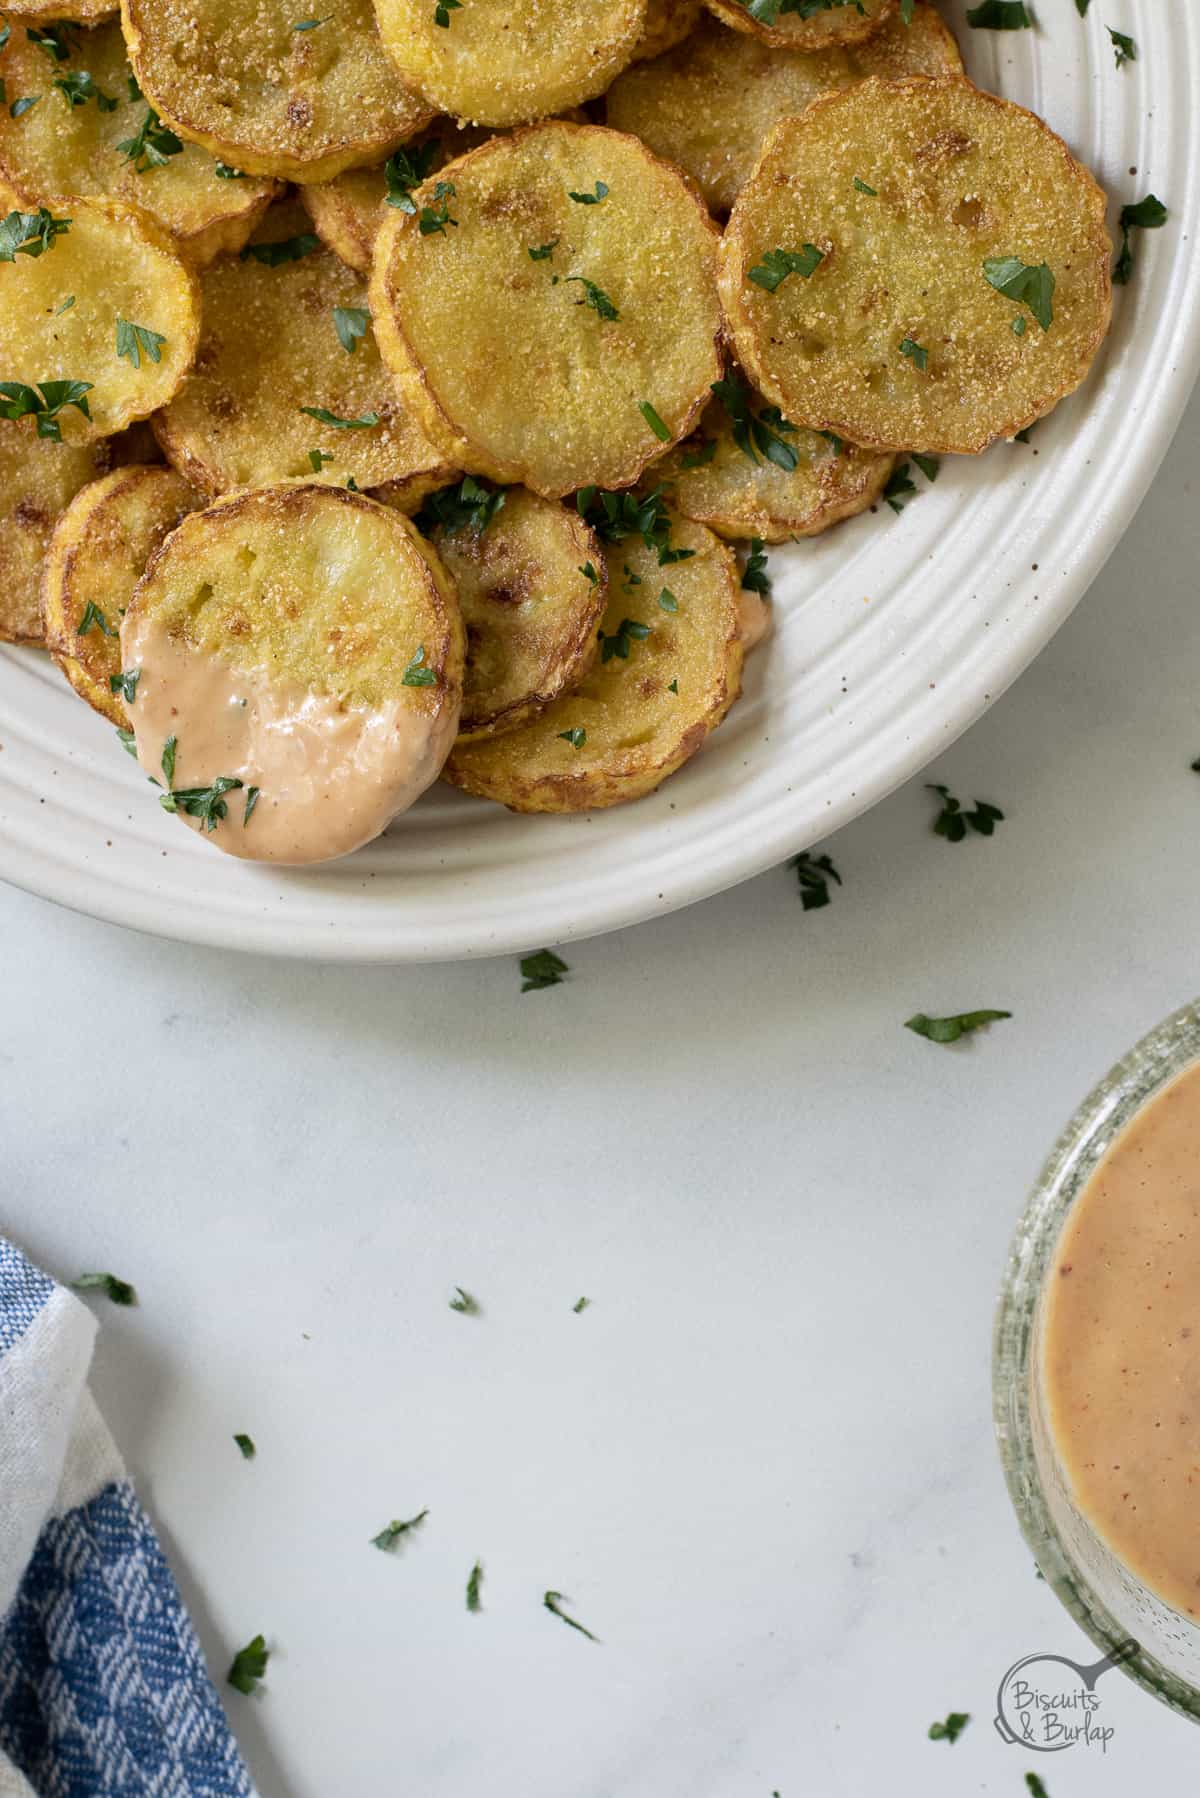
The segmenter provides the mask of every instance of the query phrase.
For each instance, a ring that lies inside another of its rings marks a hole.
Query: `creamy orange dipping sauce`
[[[1136,1116],[1116,1141],[1071,1209],[1045,1293],[1042,1328],[1042,1374],[1051,1431],[1080,1510],[1129,1569],[1173,1608],[1200,1618],[1200,1063],[1180,1075]]]

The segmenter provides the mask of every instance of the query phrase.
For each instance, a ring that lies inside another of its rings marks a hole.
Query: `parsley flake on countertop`
[[[796,870],[803,912],[827,907],[831,898],[828,883],[831,879],[839,886],[843,884],[840,875],[828,854],[814,856],[808,851],[793,857],[788,865]]]
[[[616,322],[620,316],[619,311],[605,291],[586,277],[573,276],[565,278],[565,284],[579,283],[584,287],[584,297],[576,304],[590,306],[603,322]]]
[[[300,407],[298,411],[332,428],[347,430],[370,429],[379,424],[380,418],[376,412],[368,412],[357,418],[348,419],[341,417],[322,407]]]
[[[995,1009],[981,1009],[975,1011],[943,1017],[932,1017],[921,1012],[906,1021],[904,1027],[934,1043],[947,1044],[956,1042],[963,1036],[993,1022],[1011,1018],[1011,1011]]]
[[[401,684],[412,687],[427,687],[437,684],[437,676],[435,670],[425,665],[426,649],[422,643],[417,649],[404,670]]]
[[[27,415],[35,415],[37,437],[56,442],[62,441],[58,415],[65,407],[74,407],[90,419],[89,405],[85,395],[92,390],[93,383],[83,381],[58,380],[37,382],[36,389],[22,382],[0,381],[0,418],[15,420]]]
[[[11,262],[19,252],[36,259],[54,246],[58,237],[67,233],[72,222],[69,218],[54,218],[48,209],[41,207],[36,213],[9,212],[0,223],[0,261]]]
[[[92,601],[88,601],[76,626],[76,636],[87,635],[93,628],[98,628],[103,635],[114,639],[119,635],[118,630],[110,625],[103,610]]]
[[[1001,30],[1032,29],[1033,21],[1023,0],[982,0],[981,4],[969,9],[966,15],[968,25],[974,28]]]
[[[588,1629],[561,1609],[564,1593],[549,1590],[544,1593],[543,1602],[545,1608],[574,1630],[580,1633],[593,1642],[599,1642],[598,1638]]]
[[[466,1608],[469,1612],[476,1613],[481,1611],[481,1586],[483,1575],[482,1563],[477,1560],[474,1564],[468,1579],[465,1596]]]
[[[256,1446],[252,1438],[247,1433],[239,1432],[234,1434],[233,1439],[244,1459],[250,1460],[256,1456]]]
[[[652,404],[645,400],[639,403],[638,409],[648,426],[656,437],[663,442],[670,442],[672,434]]]
[[[521,993],[543,989],[561,984],[563,975],[569,971],[568,964],[552,951],[543,948],[519,960],[519,970],[523,981]]]
[[[1114,283],[1121,285],[1129,284],[1134,268],[1130,234],[1133,229],[1159,229],[1168,221],[1168,209],[1152,193],[1139,202],[1123,206],[1119,219],[1123,242],[1112,275]]]
[[[770,578],[767,573],[767,558],[764,541],[756,537],[751,539],[748,557],[742,576],[741,585],[743,589],[757,593],[764,598],[770,595],[771,587]]]
[[[797,451],[784,440],[784,435],[796,435],[796,427],[788,422],[777,407],[766,406],[756,414],[752,408],[750,391],[735,375],[710,384],[711,390],[720,401],[730,419],[734,441],[740,451],[757,466],[760,456],[789,472],[795,471],[798,461]]]
[[[427,1507],[408,1520],[393,1520],[376,1535],[370,1539],[370,1544],[385,1552],[390,1552],[405,1534],[419,1526],[429,1514]]]
[[[970,1714],[950,1712],[944,1721],[936,1721],[930,1725],[927,1733],[930,1740],[946,1740],[954,1744],[970,1720]]]
[[[412,215],[418,211],[412,197],[412,189],[422,184],[432,172],[441,148],[435,140],[422,146],[410,146],[397,150],[385,165],[385,176],[387,183],[386,204]]]
[[[805,243],[800,252],[777,248],[766,253],[761,263],[751,268],[748,273],[748,280],[772,293],[793,274],[809,279],[824,259],[823,253],[810,243]]]
[[[161,346],[167,341],[166,337],[150,329],[118,317],[116,323],[116,357],[127,359],[135,369],[140,369],[142,353],[146,355],[152,363],[158,364],[161,360]]]
[[[932,827],[934,833],[953,843],[962,842],[969,829],[985,837],[992,837],[997,822],[1004,821],[1005,815],[997,806],[975,799],[973,810],[963,811],[959,800],[953,796],[943,784],[926,783],[926,789],[938,795],[943,803]]]
[[[1010,299],[1027,306],[1044,332],[1048,331],[1053,319],[1053,296],[1055,289],[1055,276],[1047,264],[1028,265],[1014,256],[984,259],[983,266],[984,278],[996,290]]]
[[[584,193],[568,190],[568,196],[572,201],[584,205],[595,205],[601,203],[610,191],[608,185],[597,179],[593,193]]]
[[[917,369],[922,372],[926,370],[928,362],[928,351],[922,346],[910,337],[905,337],[899,345],[900,353],[912,362]]]
[[[1120,70],[1125,64],[1138,60],[1136,43],[1131,37],[1111,27],[1106,27],[1114,49],[1115,65]]]
[[[351,354],[355,352],[358,341],[364,336],[370,321],[370,314],[368,309],[333,307],[333,319],[338,340],[345,351]]]
[[[270,1652],[266,1646],[264,1636],[260,1633],[236,1654],[227,1675],[227,1683],[244,1695],[251,1695],[266,1673]]]
[[[134,1306],[137,1302],[136,1290],[132,1285],[109,1272],[92,1272],[80,1274],[72,1283],[74,1290],[102,1290],[107,1298],[116,1305],[126,1307]]]
[[[449,1308],[460,1314],[474,1316],[481,1315],[481,1307],[478,1301],[468,1292],[460,1286],[455,1286],[456,1297],[449,1301]]]
[[[244,261],[252,259],[265,266],[274,268],[305,257],[321,248],[321,239],[310,233],[304,233],[291,238],[268,242],[247,244],[240,252],[239,260]]]

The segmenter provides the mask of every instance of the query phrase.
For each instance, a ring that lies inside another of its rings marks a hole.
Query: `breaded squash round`
[[[31,418],[18,422],[0,422],[0,640],[37,644],[44,642],[40,600],[43,559],[55,525],[77,492],[113,465],[112,441],[95,442],[80,446],[38,438]]]
[[[600,543],[575,510],[515,486],[470,505],[479,485],[466,482],[467,504],[461,486],[443,490],[415,520],[434,544],[456,587],[468,637],[459,742],[495,735],[524,725],[586,675],[597,653],[597,631],[607,600],[605,565]]]
[[[775,48],[814,51],[868,40],[898,10],[901,0],[819,0],[818,7],[803,3],[790,5],[784,0],[778,6],[759,0],[758,11],[752,14],[744,0],[704,0],[717,18],[740,33],[752,35]]]
[[[1109,326],[1111,245],[1105,227],[1105,195],[1047,125],[1019,106],[976,89],[964,79],[890,81],[872,79],[815,100],[803,114],[775,126],[753,175],[735,204],[722,245],[721,295],[739,359],[759,388],[795,424],[830,430],[864,447],[973,453],[1032,424],[1081,383]]]
[[[117,201],[74,197],[24,215],[14,229],[41,252],[35,255],[18,249],[10,261],[0,261],[0,367],[4,375],[2,413],[9,417],[35,414],[39,431],[77,443],[113,434],[134,420],[148,416],[174,395],[195,355],[199,326],[197,283],[160,225],[138,208]]]
[[[520,812],[575,812],[616,805],[648,794],[695,753],[739,693],[743,654],[736,565],[731,550],[703,526],[675,521],[670,543],[687,558],[663,566],[656,551],[635,536],[610,546],[607,556],[609,599],[599,638],[599,658],[582,684],[520,730],[455,747],[444,772],[451,784]]]
[[[327,180],[345,168],[374,164],[427,123],[435,110],[410,91],[383,52],[369,0],[327,0],[333,13],[293,20],[285,8],[265,10],[258,0],[125,0],[122,10],[123,29],[137,80],[162,119],[183,137],[201,145],[226,164],[248,173],[302,182]]]
[[[297,864],[332,859],[374,838],[436,778],[456,733],[462,693],[463,629],[453,587],[436,554],[406,519],[360,494],[313,484],[294,483],[226,496],[207,510],[190,514],[154,553],[121,625],[122,666],[138,680],[130,714],[139,761],[165,789],[162,803],[220,848],[242,858]]]
[[[201,266],[220,253],[239,250],[276,190],[276,183],[248,177],[222,178],[211,155],[154,125],[152,111],[135,86],[119,24],[115,21],[87,31],[57,25],[37,42],[23,31],[14,31],[0,57],[0,71],[11,102],[19,96],[41,95],[37,104],[14,117],[11,108],[0,108],[0,179],[11,184],[27,206],[36,207],[45,195],[108,196],[142,205],[173,237],[177,247],[194,266]],[[73,104],[66,87],[78,95]]]
[[[110,0],[57,0],[14,0],[4,6],[4,16],[24,27],[70,22],[88,26],[99,23],[115,16],[119,7]]]
[[[703,10],[703,0],[648,0],[645,23],[634,53],[635,62],[659,57],[682,42],[694,28]]]
[[[308,216],[292,201],[271,210],[241,257],[217,262],[201,278],[202,328],[195,366],[178,395],[154,418],[155,429],[168,459],[188,481],[209,495],[301,476],[343,486],[352,478],[361,490],[426,472],[447,479],[446,464],[415,423],[380,360],[368,314],[366,284],[308,230]]]
[[[634,483],[647,463],[692,429],[722,368],[721,323],[714,282],[716,233],[698,197],[682,177],[632,138],[606,129],[553,122],[492,140],[447,167],[416,193],[417,216],[392,210],[381,231],[371,282],[371,304],[381,353],[427,433],[450,462],[505,483],[521,482],[548,497],[559,497],[589,483],[616,488]]]
[[[678,49],[649,63],[629,69],[613,84],[605,99],[607,123],[642,138],[657,154],[677,164],[696,181],[712,211],[727,213],[755,165],[767,134],[781,118],[801,112],[819,93],[848,86],[868,76],[949,75],[961,73],[962,63],[953,35],[932,6],[917,0],[910,26],[893,14],[875,36],[863,43],[811,52],[773,48],[752,35],[730,33],[709,14]]]
[[[653,478],[668,488],[677,511],[733,540],[759,538],[772,543],[816,535],[835,523],[867,509],[880,495],[894,466],[895,456],[858,448],[835,437],[793,426],[731,372],[721,384],[697,431],[652,470]]]
[[[466,0],[460,4],[422,0],[374,0],[383,44],[403,78],[434,107],[465,122],[494,126],[521,124],[556,114],[601,94],[634,54],[646,20],[646,0]]]
[[[187,513],[201,504],[200,496],[171,469],[160,466],[130,465],[116,469],[80,490],[59,519],[47,549],[42,588],[42,607],[46,646],[71,685],[93,708],[119,728],[129,723],[125,694],[136,700],[136,684],[125,681],[120,656],[119,625],[152,553]]]

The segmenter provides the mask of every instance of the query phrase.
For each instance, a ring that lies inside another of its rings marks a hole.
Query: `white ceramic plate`
[[[242,949],[351,960],[419,961],[510,952],[616,928],[704,897],[768,867],[847,822],[933,758],[1023,670],[1068,615],[1123,532],[1167,448],[1200,363],[1200,325],[1192,274],[1200,204],[1200,22],[1189,0],[1112,0],[1080,19],[1073,0],[1032,0],[1039,29],[1005,34],[965,27],[965,0],[945,4],[975,80],[1040,112],[1098,174],[1118,207],[1153,190],[1171,209],[1167,228],[1138,235],[1135,282],[1118,294],[1113,332],[1086,386],[1035,431],[1032,445],[999,445],[981,459],[944,459],[940,478],[897,517],[883,507],[812,542],[771,553],[776,625],[773,640],[750,660],[746,693],[702,754],[657,794],[630,806],[579,818],[521,818],[439,787],[374,845],[343,862],[310,872],[268,871],[228,859],[165,815],[110,729],[75,698],[45,656],[0,648],[0,875],[88,913],[165,935]],[[1117,71],[1107,24],[1135,37],[1139,60]]]

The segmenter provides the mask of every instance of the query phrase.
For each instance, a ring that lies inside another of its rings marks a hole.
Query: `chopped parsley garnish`
[[[673,694],[678,695],[678,681],[675,677],[669,684],[667,690]]]
[[[460,1286],[455,1286],[456,1297],[449,1302],[449,1308],[460,1314],[475,1316],[481,1314],[481,1307],[478,1302],[473,1296]]]
[[[928,1740],[946,1740],[954,1744],[970,1720],[970,1714],[950,1712],[944,1721],[936,1721],[928,1728]]]
[[[370,429],[379,424],[380,418],[376,412],[369,412],[352,419],[343,418],[322,407],[300,407],[298,411],[332,428],[347,430]]]
[[[444,28],[448,28],[450,24],[450,12],[461,9],[464,0],[437,0],[434,10],[434,19],[437,26]]]
[[[116,323],[116,353],[118,357],[127,359],[135,369],[140,369],[142,352],[146,355],[152,363],[158,364],[161,359],[160,348],[168,339],[148,328],[133,324],[119,316]]]
[[[596,311],[601,320],[607,322],[616,322],[619,318],[619,311],[605,292],[595,283],[584,277],[566,277],[566,284],[578,283],[582,285],[585,291],[584,298],[576,303],[589,306]]]
[[[941,801],[941,808],[932,826],[934,833],[955,844],[964,840],[969,830],[986,837],[992,837],[996,823],[1005,820],[1004,812],[990,803],[976,799],[972,810],[964,811],[959,800],[943,785],[926,782],[926,789],[938,795]]]
[[[173,785],[175,770],[177,743],[177,737],[173,735],[165,740],[160,763],[164,777],[169,788]]]
[[[265,1675],[270,1653],[266,1646],[264,1636],[260,1633],[236,1654],[227,1675],[227,1683],[244,1695],[250,1695]]]
[[[1114,49],[1116,67],[1120,70],[1126,63],[1135,62],[1138,58],[1136,43],[1131,37],[1110,27],[1106,27]]]
[[[802,906],[804,912],[827,907],[831,898],[828,883],[832,879],[839,887],[842,883],[841,877],[830,857],[826,854],[815,856],[808,852],[803,852],[792,859],[789,865],[796,870]]]
[[[1090,0],[1075,0],[1076,8],[1081,18],[1086,16],[1090,4]]]
[[[215,160],[213,171],[216,178],[224,180],[240,180],[245,178],[244,172],[219,160]]]
[[[1032,1798],[1049,1798],[1046,1788],[1042,1780],[1035,1772],[1025,1772],[1025,1783]]]
[[[136,737],[134,732],[130,729],[118,728],[116,733],[121,744],[128,754],[137,759]]]
[[[370,321],[370,313],[367,309],[334,307],[333,312],[334,325],[340,344],[347,353],[353,354],[360,339],[364,336]]]
[[[821,429],[816,433],[829,443],[835,456],[839,456],[843,454],[845,447],[843,439],[836,433],[829,430]]]
[[[916,485],[910,478],[908,462],[902,462],[895,467],[883,491],[883,499],[897,515],[902,512],[909,499],[917,493]]]
[[[315,447],[307,452],[310,467],[314,473],[320,473],[326,463],[336,460],[333,453],[324,451]]]
[[[413,145],[397,150],[384,166],[387,183],[386,203],[411,215],[415,215],[417,208],[412,196],[412,189],[422,184],[432,172],[439,156],[440,146],[436,140],[422,145]]]
[[[899,345],[900,353],[911,361],[918,370],[922,372],[926,370],[928,362],[928,351],[910,337],[905,337]]]
[[[421,237],[439,234],[445,235],[447,224],[457,228],[458,222],[448,214],[448,200],[456,195],[454,183],[438,181],[433,189],[433,200],[440,203],[437,207],[423,206],[419,211],[418,226]]]
[[[240,261],[252,259],[265,266],[273,268],[305,257],[321,248],[321,239],[310,233],[304,233],[291,238],[269,242],[247,244],[240,252]]]
[[[568,197],[573,201],[582,205],[595,205],[601,203],[610,191],[608,185],[602,181],[597,180],[593,192],[585,193],[568,190]]]
[[[75,304],[75,295],[72,294],[67,297],[57,309],[54,316],[60,316],[72,308]]]
[[[49,210],[42,206],[36,213],[9,212],[0,224],[0,261],[11,262],[19,252],[36,259],[53,247],[57,239],[69,230],[72,220],[68,218],[54,218]]]
[[[483,1575],[482,1563],[477,1560],[474,1564],[468,1579],[465,1596],[466,1608],[469,1612],[476,1613],[481,1611],[481,1586]]]
[[[714,459],[719,446],[718,439],[712,438],[703,444],[700,448],[686,452],[681,459],[681,468],[685,471],[689,471],[706,466]]]
[[[81,1274],[72,1283],[74,1289],[82,1291],[89,1290],[101,1290],[110,1301],[119,1306],[127,1307],[134,1306],[137,1302],[136,1290],[131,1284],[118,1278],[110,1272],[92,1272]]]
[[[319,18],[307,18],[293,23],[291,27],[292,31],[301,33],[315,30],[332,19],[334,15],[327,15]]]
[[[1053,297],[1055,289],[1055,276],[1047,264],[1027,265],[1017,257],[985,258],[983,269],[985,278],[992,287],[1010,299],[1027,306],[1043,330],[1048,332],[1053,318]]]
[[[587,737],[586,729],[582,727],[573,727],[557,734],[560,739],[565,741],[577,750],[586,745]]]
[[[780,14],[795,13],[801,20],[807,20],[824,11],[836,10],[851,4],[859,14],[864,14],[865,10],[861,0],[740,0],[749,16],[769,27],[774,27]]]
[[[757,593],[763,597],[769,596],[771,589],[770,577],[767,573],[767,558],[764,541],[756,537],[751,539],[749,554],[741,579],[741,588]]]
[[[766,253],[761,263],[751,268],[747,273],[750,281],[772,293],[791,275],[796,274],[806,279],[810,278],[824,258],[823,253],[810,243],[805,243],[800,252],[777,248]]]
[[[95,100],[100,111],[106,113],[115,111],[119,103],[117,99],[108,96],[98,87],[89,71],[70,71],[64,75],[55,77],[52,81],[52,88],[62,93],[69,107],[84,106],[90,98]]]
[[[1027,325],[1027,321],[1023,315],[1016,315],[1011,322],[1011,328],[1014,334],[1019,337],[1026,333]]]
[[[632,641],[645,641],[651,633],[651,628],[643,623],[626,618],[622,620],[615,633],[607,634],[601,629],[598,633],[602,665],[615,657],[628,660]]]
[[[411,687],[429,687],[437,684],[437,675],[435,670],[425,665],[426,649],[422,643],[417,649],[404,671],[402,677],[402,684]]]
[[[657,602],[660,609],[671,614],[678,613],[679,607],[677,599],[668,587],[664,586],[661,590]]]
[[[590,1305],[591,1301],[585,1296],[581,1296],[572,1308],[574,1314],[580,1314]]]
[[[520,959],[519,968],[523,983],[520,990],[522,994],[555,986],[563,982],[563,977],[569,970],[568,965],[557,954],[547,949],[542,949]]]
[[[182,152],[183,146],[181,139],[171,130],[163,125],[156,111],[148,106],[142,123],[136,135],[115,145],[117,152],[133,163],[136,172],[164,166],[170,157]],[[139,97],[131,92],[131,99]]]
[[[878,197],[878,190],[869,185],[856,176],[853,179],[853,186],[856,191],[870,197]]]
[[[982,0],[981,4],[969,9],[966,15],[968,25],[974,28],[1001,30],[1029,29],[1033,27],[1033,21],[1023,0]]]
[[[1122,236],[1122,244],[1113,272],[1113,281],[1120,285],[1128,284],[1134,269],[1130,234],[1133,229],[1156,229],[1162,227],[1168,220],[1168,210],[1152,193],[1139,202],[1123,206],[1119,220]]]
[[[132,704],[135,700],[137,684],[140,678],[140,669],[122,671],[109,676],[109,687],[112,694],[121,696],[127,704]]]
[[[232,791],[243,790],[244,784],[240,778],[221,776],[214,780],[210,786],[185,789],[173,788],[161,795],[159,802],[163,809],[173,813],[181,811],[190,816],[199,818],[206,833],[211,834],[219,823],[227,817],[228,809],[224,795]]]
[[[115,639],[118,635],[118,630],[110,626],[103,610],[92,601],[89,601],[84,608],[76,628],[76,636],[86,636],[94,627],[99,629],[104,636]]]
[[[940,458],[933,456],[927,456],[915,451],[911,453],[913,461],[930,483],[935,482],[940,471]]]
[[[377,1534],[370,1539],[371,1545],[385,1552],[391,1552],[403,1536],[421,1524],[429,1514],[427,1507],[408,1520],[394,1519]]]
[[[243,819],[243,827],[248,826],[259,799],[262,790],[257,786],[253,785],[246,789],[245,805]]]
[[[503,487],[492,489],[473,476],[467,475],[458,486],[450,485],[427,496],[413,521],[417,529],[426,535],[439,528],[448,536],[466,528],[478,533],[486,529],[506,503],[507,492]]]
[[[39,101],[41,95],[21,96],[13,101],[9,109],[11,117],[16,120],[28,113]]]
[[[570,1627],[594,1642],[598,1642],[599,1638],[583,1625],[565,1613],[560,1607],[565,1595],[560,1592],[549,1590],[544,1593],[543,1603],[545,1608]]]
[[[904,1027],[934,1043],[949,1044],[956,1042],[963,1036],[995,1021],[1011,1018],[1013,1014],[1006,1010],[983,1009],[944,1017],[931,1017],[921,1012],[907,1020]]]
[[[60,380],[37,382],[37,390],[23,383],[10,381],[0,382],[0,418],[14,420],[30,414],[35,415],[37,435],[42,439],[62,442],[58,415],[65,407],[74,407],[90,419],[90,411],[86,395],[94,385],[89,382]]]
[[[579,567],[578,572],[586,578],[594,587],[598,582],[598,576],[595,568],[590,560]]]
[[[671,442],[672,433],[654,407],[649,401],[641,401],[638,408],[646,423],[656,437],[663,442]]]
[[[529,247],[527,252],[530,259],[535,262],[545,260],[551,257],[560,240],[556,239],[537,247]]]
[[[233,1439],[244,1459],[249,1460],[254,1458],[256,1454],[256,1446],[253,1440],[248,1434],[240,1432],[234,1434]]]
[[[661,486],[637,497],[627,491],[611,492],[587,485],[576,494],[576,507],[579,514],[604,541],[614,543],[639,535],[646,547],[656,552],[660,566],[689,559],[696,551],[670,548],[671,522]]]
[[[52,63],[58,64],[69,60],[73,47],[72,38],[78,29],[65,23],[45,24],[39,29],[26,27],[26,39],[43,50]],[[8,42],[8,26],[5,30],[4,43]]]
[[[757,465],[760,455],[787,472],[793,471],[799,462],[796,450],[784,440],[783,434],[796,435],[796,428],[785,420],[777,407],[767,406],[757,413],[753,410],[751,392],[735,375],[712,384],[712,391],[721,402],[730,419],[734,441],[741,452]]]

